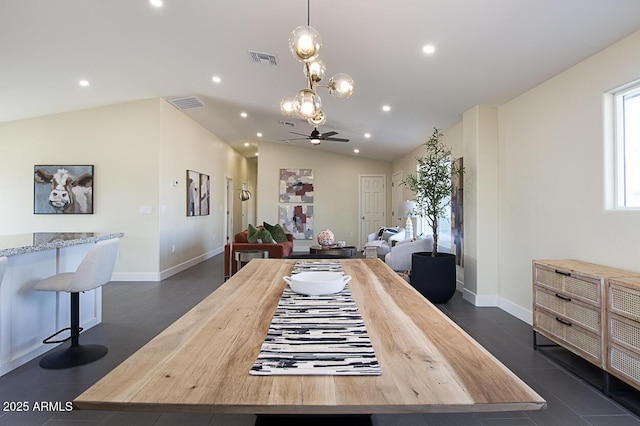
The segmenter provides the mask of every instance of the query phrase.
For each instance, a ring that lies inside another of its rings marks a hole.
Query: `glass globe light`
[[[321,99],[316,93],[311,90],[307,89],[302,89],[298,94],[295,99],[294,103],[296,112],[301,118],[308,119],[316,116],[321,109]]]
[[[345,99],[351,96],[353,92],[354,88],[354,82],[352,78],[347,74],[342,73],[338,73],[332,77],[329,81],[329,92],[337,99]]]
[[[308,26],[300,26],[295,29],[292,32],[289,39],[289,48],[294,58],[302,62],[307,62],[312,61],[318,57],[322,44],[319,33],[312,27]]]
[[[322,60],[317,59],[307,63],[305,67],[305,73],[310,80],[314,83],[318,83],[325,77],[326,67]]]
[[[294,115],[296,114],[295,105],[294,99],[290,98],[285,98],[281,100],[280,106],[281,112],[285,115]]]
[[[313,118],[309,118],[307,121],[311,127],[315,127],[313,128],[319,127],[325,124],[327,119],[325,115],[322,111],[319,111],[317,115]]]

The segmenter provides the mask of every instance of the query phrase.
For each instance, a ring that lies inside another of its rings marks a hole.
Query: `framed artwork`
[[[34,165],[34,214],[93,214],[94,208],[93,197],[94,165]]]
[[[313,239],[313,205],[280,205],[279,210],[279,223],[284,228],[285,232],[293,234],[294,239],[298,239],[309,240]]]
[[[186,216],[200,216],[200,173],[192,170],[187,170],[186,183]]]
[[[280,169],[279,200],[282,203],[313,203],[314,197],[313,174],[312,169]]]
[[[210,179],[209,175],[204,174],[200,174],[200,215],[204,216],[205,215],[209,215],[210,209]]]

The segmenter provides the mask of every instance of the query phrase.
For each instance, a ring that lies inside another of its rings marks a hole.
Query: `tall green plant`
[[[406,186],[413,192],[416,205],[413,214],[426,218],[433,233],[433,240],[432,257],[437,256],[438,236],[438,218],[445,218],[446,208],[451,203],[452,187],[453,182],[452,177],[454,173],[464,173],[464,169],[455,165],[451,157],[451,149],[445,146],[441,141],[444,136],[438,128],[434,128],[434,132],[424,144],[426,154],[416,157],[417,171],[406,177],[401,183]]]

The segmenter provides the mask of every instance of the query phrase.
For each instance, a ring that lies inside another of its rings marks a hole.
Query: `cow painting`
[[[93,166],[35,166],[34,178],[35,185],[34,213],[93,214]]]

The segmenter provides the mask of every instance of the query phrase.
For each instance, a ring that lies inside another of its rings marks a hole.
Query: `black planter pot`
[[[412,286],[433,303],[437,304],[446,302],[454,295],[456,288],[456,270],[455,255],[448,253],[437,253],[436,257],[432,257],[430,252],[416,252],[412,254],[412,268],[410,280]]]

